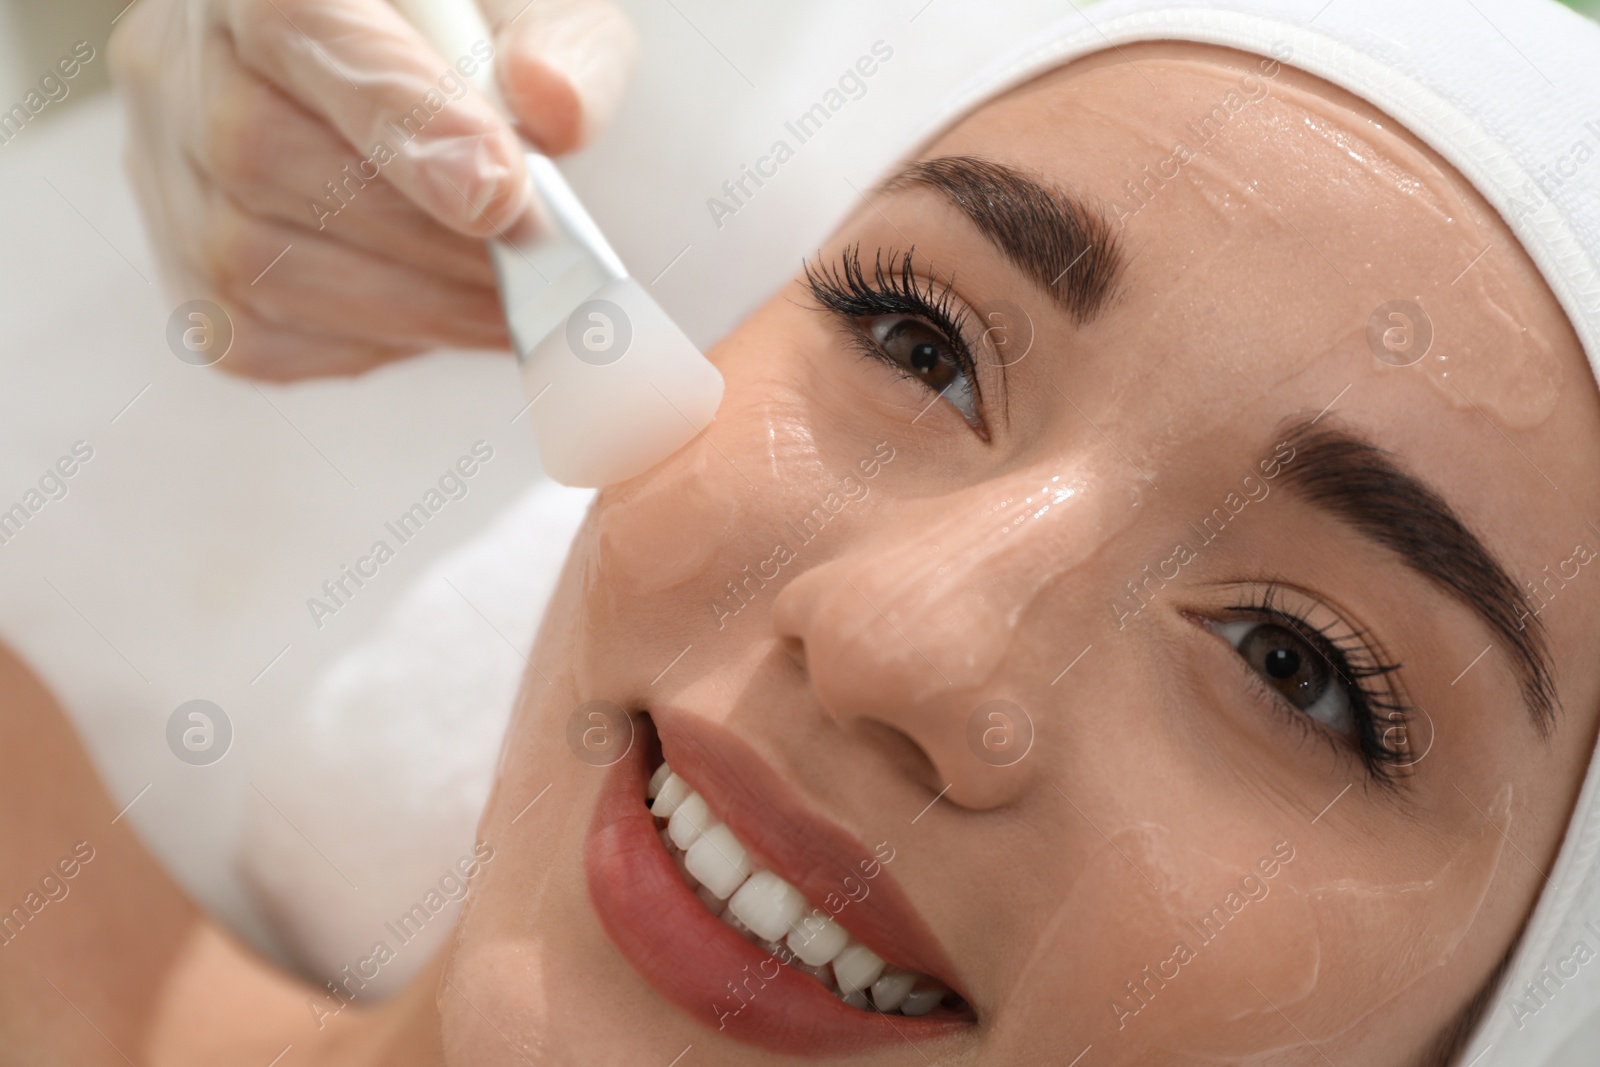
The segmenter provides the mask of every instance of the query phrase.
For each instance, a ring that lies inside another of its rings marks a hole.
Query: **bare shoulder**
[[[428,1017],[432,993],[424,988],[398,998],[409,1011],[355,1014],[323,1027],[307,1005],[316,991],[249,950],[203,912],[172,879],[116,811],[64,710],[36,674],[0,641],[0,1066],[27,1065],[210,1067],[268,1063],[292,1042],[302,1064],[396,1062],[396,1056],[372,1053],[400,1042],[425,1063],[435,1040],[410,1036]]]

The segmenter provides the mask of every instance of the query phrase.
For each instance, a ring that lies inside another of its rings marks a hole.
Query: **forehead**
[[[1119,300],[1104,320],[1073,341],[1083,351],[1109,346],[1121,352],[1113,367],[1143,375],[1148,357],[1183,375],[1182,394],[1192,405],[1238,399],[1241,384],[1266,404],[1311,403],[1294,395],[1307,379],[1362,387],[1373,414],[1417,413],[1484,417],[1500,428],[1533,432],[1545,426],[1572,378],[1588,385],[1587,364],[1561,308],[1504,222],[1448,163],[1377,109],[1337,87],[1268,58],[1190,43],[1156,42],[1092,55],[1007,94],[957,124],[926,154],[987,156],[1039,176],[1092,203],[1112,221],[1128,261]]]
[[[1251,343],[1272,354],[1275,372],[1290,372],[1310,360],[1371,354],[1364,329],[1375,310],[1394,300],[1416,305],[1445,337],[1415,378],[1453,385],[1439,394],[1458,406],[1465,400],[1508,407],[1506,389],[1519,391],[1513,422],[1536,423],[1554,402],[1554,351],[1566,324],[1530,263],[1498,217],[1452,168],[1387,117],[1348,93],[1272,60],[1205,46],[1156,43],[1092,56],[1009,94],[952,130],[935,152],[994,156],[1045,175],[1095,202],[1114,220],[1132,261],[1126,295],[1143,333],[1152,341],[1180,334],[1187,345],[1205,350]]]

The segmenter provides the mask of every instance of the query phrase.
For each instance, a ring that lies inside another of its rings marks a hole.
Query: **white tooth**
[[[757,871],[733,894],[728,907],[753,931],[763,940],[774,941],[783,938],[793,922],[799,918],[805,909],[805,901],[799,892],[771,871]]]
[[[754,934],[732,910],[727,908],[726,902],[723,902],[723,911],[720,917],[723,922],[747,940],[754,940]]]
[[[852,991],[852,992],[841,994],[840,999],[853,1007],[863,1010],[870,1010],[870,1005],[866,995],[859,991]]]
[[[672,772],[668,764],[662,763],[650,778],[647,788],[647,798],[653,800],[657,797],[663,785]]]
[[[687,869],[684,852],[676,848],[671,840],[668,828],[663,828],[660,832],[660,837],[674,864],[687,884],[692,887],[698,885],[697,881]]]
[[[866,990],[879,978],[885,967],[884,961],[864,945],[851,941],[832,961],[835,977],[841,992],[848,993]]]
[[[651,806],[651,813],[657,817],[668,820],[681,802],[691,794],[692,790],[686,782],[674,773],[669,773],[657,794]]]
[[[818,908],[811,913],[794,923],[787,939],[787,945],[805,963],[811,966],[821,966],[833,960],[845,946],[849,939],[848,933]]]
[[[723,824],[717,824],[706,829],[688,850],[686,865],[691,874],[704,886],[720,899],[726,900],[750,874],[751,864],[745,848]]]
[[[927,1014],[939,1005],[946,992],[942,987],[924,987],[912,989],[900,1005],[900,1012],[906,1016],[919,1016]]]
[[[703,885],[696,885],[695,892],[697,896],[713,915],[721,917],[727,906],[725,901],[720,899]]]
[[[706,828],[714,823],[707,804],[698,793],[692,793],[678,804],[671,817],[668,826],[669,833],[677,847],[686,850],[699,838]]]
[[[918,977],[914,972],[890,971],[885,973],[874,982],[871,987],[872,998],[879,1010],[886,1012],[893,1011],[901,1007],[910,993]]]

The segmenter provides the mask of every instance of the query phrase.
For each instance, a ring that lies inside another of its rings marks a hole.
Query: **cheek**
[[[629,595],[650,595],[680,586],[705,572],[721,547],[736,536],[742,512],[741,495],[729,480],[739,477],[702,437],[644,476],[604,492],[597,503],[593,530],[600,573],[608,589]]]
[[[1133,1053],[1125,1062],[1141,1062],[1155,1049],[1239,1058],[1277,1047],[1281,1021],[1249,983],[1279,1004],[1298,1004],[1316,990],[1320,958],[1317,927],[1308,901],[1285,886],[1292,866],[1279,875],[1265,899],[1250,902],[1240,891],[1241,878],[1277,843],[1263,825],[1250,824],[1190,837],[1191,827],[1143,823],[1109,831],[1031,944],[1038,946],[1013,995],[1018,1018],[1047,1018],[1054,1002],[1078,1004],[1096,1044]]]
[[[635,479],[604,490],[596,500],[593,521],[579,544],[591,555],[585,603],[597,632],[676,644],[672,652],[720,630],[719,596],[736,610],[740,605],[728,583],[749,583],[742,595],[773,596],[777,590],[750,575],[772,574],[775,546],[795,543],[785,522],[798,522],[850,472],[819,452],[818,436],[835,441],[853,432],[832,405],[815,400],[816,376],[807,370],[819,357],[799,345],[818,343],[814,324],[793,321],[797,308],[763,308],[711,353],[728,383],[722,408],[706,432],[663,463]]]
[[[1003,1005],[1013,1024],[1003,1039],[1021,1049],[1063,1026],[1062,1004],[1080,1006],[1066,1018],[1078,1046],[1092,1042],[1130,1063],[1162,1060],[1160,1052],[1236,1062],[1313,1043],[1333,1053],[1355,1041],[1384,1039],[1353,1026],[1407,993],[1451,958],[1472,927],[1500,864],[1511,791],[1506,787],[1442,858],[1420,865],[1396,862],[1377,872],[1371,852],[1327,821],[1314,825],[1277,806],[1251,811],[1235,797],[1192,791],[1148,798],[1137,821],[1090,809],[1102,838],[1069,809],[1096,846],[1021,943],[1032,946]],[[1419,1003],[1401,1012],[1409,1037],[1441,1027],[1460,1001]],[[1463,999],[1486,974],[1460,975],[1455,992]],[[1276,874],[1262,878],[1260,863],[1275,858]]]
[[[596,528],[601,569],[617,590],[633,594],[652,594],[680,588],[713,571],[715,563],[748,558],[757,550],[770,548],[770,532],[790,502],[816,495],[806,490],[825,481],[828,473],[817,452],[808,404],[796,390],[782,381],[741,381],[731,376],[722,412],[704,435],[640,478],[606,491],[598,502]]]

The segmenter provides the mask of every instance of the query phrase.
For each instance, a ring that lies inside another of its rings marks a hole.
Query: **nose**
[[[799,662],[824,710],[850,734],[883,743],[890,734],[909,740],[926,758],[933,779],[924,783],[964,808],[984,810],[1012,803],[1028,790],[1038,758],[1028,758],[1040,728],[1054,718],[1042,704],[1053,695],[1049,668],[1061,644],[1078,641],[1061,627],[1089,629],[1089,620],[1053,618],[1049,637],[1036,636],[1024,626],[1030,608],[1043,591],[1084,575],[1098,548],[1132,518],[1126,501],[1108,500],[1087,477],[1033,474],[947,498],[885,505],[878,513],[879,524],[843,552],[795,577],[774,600],[774,625]]]

